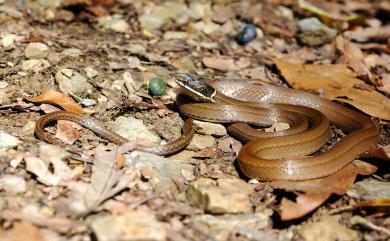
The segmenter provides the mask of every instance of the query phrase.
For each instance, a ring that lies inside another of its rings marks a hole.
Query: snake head
[[[185,73],[178,73],[174,75],[173,74],[174,80],[175,82],[187,92],[185,93],[189,95],[193,98],[197,100],[201,100],[207,102],[215,102],[214,97],[216,93],[216,90],[203,79],[199,77]]]

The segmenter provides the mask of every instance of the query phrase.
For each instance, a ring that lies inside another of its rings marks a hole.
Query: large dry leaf
[[[58,199],[57,206],[64,207],[64,209],[73,214],[78,215],[84,215],[96,210],[102,203],[127,187],[128,183],[136,177],[136,172],[125,172],[125,170],[116,170],[116,160],[121,153],[117,150],[107,151],[105,147],[100,144],[96,149],[94,164],[92,170],[91,181],[90,183],[80,182],[70,182],[68,187],[71,191],[68,196],[68,198]]]
[[[382,84],[378,75],[372,73],[368,67],[364,62],[364,57],[365,57],[363,53],[357,46],[353,44],[344,37],[340,35],[336,38],[336,45],[337,49],[341,51],[343,55],[342,54],[338,60],[338,64],[339,63],[347,64],[356,74],[358,76],[362,78],[372,84],[376,86],[381,86]]]
[[[2,210],[1,217],[7,220],[21,220],[25,222],[31,223],[38,226],[43,227],[62,233],[69,233],[69,231],[78,225],[77,221],[68,219],[69,218],[57,216],[49,217],[43,213],[41,209],[39,209],[37,205],[29,204],[20,209],[13,210],[5,209],[7,210]],[[27,239],[30,240],[32,239]]]
[[[217,57],[204,57],[202,60],[203,64],[207,67],[223,71],[233,71],[242,69],[248,67],[251,63],[249,59],[243,58],[240,59],[236,61],[234,59],[230,59]]]
[[[29,156],[24,159],[26,163],[26,170],[36,175],[38,181],[48,186],[64,186],[71,180],[78,176],[80,174],[76,170],[72,170],[68,165],[59,158],[55,157],[50,158],[50,164],[53,166],[51,167],[41,159],[33,156]]]
[[[0,240],[5,241],[20,241],[24,240],[37,241],[44,241],[45,239],[41,231],[35,226],[29,223],[25,222],[15,222],[11,228],[7,230],[0,228]]]
[[[57,105],[70,112],[81,114],[85,113],[84,112],[81,106],[77,103],[67,96],[66,96],[60,92],[56,91],[52,89],[49,89],[41,94],[41,95],[31,98],[25,98],[32,102],[39,103],[45,103]]]
[[[386,120],[390,120],[390,99],[381,94],[359,79],[355,78],[351,70],[344,64],[328,65],[295,64],[291,64],[280,60],[274,60],[275,63],[288,83],[294,88],[323,94],[325,98],[332,100],[338,100],[350,104],[368,114],[375,117],[381,118]]]
[[[270,183],[274,188],[283,189],[296,192],[297,196],[296,202],[283,198],[281,204],[281,220],[289,220],[299,218],[314,210],[315,209],[328,199],[331,194],[343,195],[348,189],[352,187],[357,175],[369,175],[373,173],[377,170],[377,167],[367,163],[357,160],[337,172],[329,176],[323,178],[297,182],[281,181],[277,181]]]
[[[390,161],[390,143],[389,145],[376,147],[372,147],[364,154],[363,155],[364,157],[377,158],[383,160]]]

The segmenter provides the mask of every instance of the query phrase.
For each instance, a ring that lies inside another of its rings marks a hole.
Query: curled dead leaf
[[[286,80],[293,88],[298,89],[312,91],[323,94],[325,98],[332,100],[336,100],[347,103],[372,116],[388,120],[390,120],[390,99],[386,97],[377,91],[366,91],[368,90],[354,87],[365,83],[361,80],[356,78],[352,72],[345,64],[327,65],[301,64],[292,64],[279,60],[274,60],[274,62]]]
[[[84,111],[80,105],[67,96],[66,96],[60,92],[56,91],[52,89],[49,89],[44,92],[40,95],[32,98],[28,97],[26,99],[32,102],[37,103],[44,103],[56,105],[60,106],[64,109],[70,112],[81,114],[85,113],[84,112]]]
[[[223,71],[233,71],[243,69],[247,67],[251,64],[250,60],[245,58],[240,58],[240,59],[236,61],[233,59],[229,59],[217,57],[204,57],[202,60],[203,64],[207,67]]]
[[[275,188],[282,189],[295,192],[297,194],[296,203],[283,197],[281,204],[281,220],[289,220],[299,218],[307,214],[315,209],[328,199],[331,194],[343,195],[348,189],[352,187],[357,175],[369,175],[373,173],[377,170],[377,167],[362,161],[356,160],[355,161],[337,172],[329,176],[323,178],[303,181],[296,182],[288,181],[277,181],[271,182],[271,186]]]

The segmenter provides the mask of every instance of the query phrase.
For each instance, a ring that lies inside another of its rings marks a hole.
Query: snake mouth
[[[193,75],[185,73],[178,73],[173,75],[174,81],[180,86],[189,92],[189,95],[195,99],[199,99],[204,101],[207,102],[215,102],[214,97],[216,94],[216,90],[203,79],[204,78],[197,77]]]

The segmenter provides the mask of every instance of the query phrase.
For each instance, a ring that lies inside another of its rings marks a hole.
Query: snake
[[[105,127],[101,122],[87,114],[82,114],[65,111],[56,111],[44,115],[37,120],[34,132],[37,137],[42,140],[52,144],[58,145],[62,147],[66,147],[65,143],[56,138],[52,135],[45,131],[45,127],[59,120],[67,120],[78,124],[87,129],[88,129],[97,135],[117,145],[122,145],[131,141]],[[137,145],[135,149],[142,151],[148,152],[163,156],[174,154],[186,147],[191,141],[194,134],[194,129],[192,125],[192,119],[188,118],[184,123],[182,134],[179,138],[165,144],[145,146],[147,145]]]
[[[228,124],[228,131],[246,143],[240,150],[237,160],[239,168],[245,176],[262,180],[277,180],[300,181],[320,178],[328,176],[338,171],[350,163],[358,156],[377,144],[379,133],[378,127],[370,117],[366,115],[307,92],[274,86],[252,84],[242,81],[211,81],[186,73],[179,73],[174,75],[174,81],[180,86],[183,93],[193,98],[197,103],[186,103],[178,105],[180,112],[189,117],[185,122],[181,136],[177,139],[162,145],[148,146],[138,146],[137,149],[161,155],[170,155],[184,149],[190,142],[194,134],[192,119],[211,122]],[[59,111],[43,115],[36,123],[35,135],[40,139],[53,144],[65,145],[44,130],[47,125],[58,120],[68,120],[79,124],[103,138],[116,144],[121,145],[130,141],[106,128],[102,123],[88,115],[72,113],[67,111]],[[314,155],[328,140],[330,133],[329,126],[331,122],[349,133],[327,151]],[[268,126],[280,122],[289,123],[290,129],[273,132],[265,132],[259,131],[255,128]]]
[[[303,91],[269,85],[256,85],[241,81],[206,81],[189,74],[183,73],[175,75],[176,82],[184,89],[185,93],[204,103],[185,104],[180,107],[180,111],[191,118],[219,123],[241,122],[241,124],[234,124],[228,127],[229,131],[248,142],[242,147],[238,155],[238,165],[241,171],[245,176],[262,180],[276,180],[299,181],[322,178],[331,175],[349,164],[358,156],[377,144],[379,136],[379,131],[375,122],[368,116],[311,93]],[[315,155],[309,155],[318,151],[327,141],[329,137],[329,123],[332,123],[349,133],[326,151]],[[274,122],[287,122],[292,127],[288,130],[276,132],[269,134],[259,132],[249,125],[256,126],[269,125]]]

